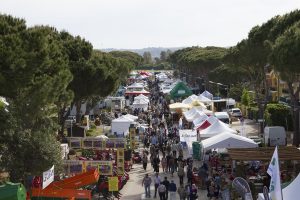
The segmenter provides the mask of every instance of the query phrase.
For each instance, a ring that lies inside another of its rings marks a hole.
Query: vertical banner
[[[108,177],[108,188],[110,192],[119,191],[118,184],[118,177]]]
[[[119,175],[123,175],[124,173],[124,149],[117,149],[117,174]]]
[[[54,181],[54,164],[50,169],[44,172],[43,173],[43,178],[42,189],[44,189],[50,184]]]

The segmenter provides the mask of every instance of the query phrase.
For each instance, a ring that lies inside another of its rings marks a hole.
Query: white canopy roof
[[[203,139],[202,143],[204,151],[217,148],[255,148],[259,145],[252,140],[248,138],[238,135],[232,133],[224,132],[204,140]]]
[[[149,101],[149,100],[142,98],[138,98],[140,99],[135,99],[133,103],[133,105],[141,104],[144,105],[148,105]]]
[[[294,199],[296,199],[294,198],[300,195],[300,189],[299,191],[300,185],[300,172],[297,177],[294,179],[292,183],[291,183],[286,187],[282,190],[283,199],[285,200]],[[263,194],[261,193],[259,193],[258,198],[258,200],[264,200]]]
[[[183,100],[182,103],[187,104],[191,104],[193,101],[198,99],[198,96],[194,94],[192,94],[192,95]]]
[[[122,116],[118,118],[112,120],[112,122],[134,122],[134,120],[124,116]]]
[[[209,92],[205,90],[201,95],[203,95],[203,96],[208,98],[209,99],[213,99],[213,95]]]
[[[228,127],[228,125],[219,120],[217,120],[207,128],[201,131],[200,132],[200,137],[205,137],[205,138],[214,136],[224,132],[231,133],[237,133],[236,131]]]
[[[205,123],[209,123],[209,126],[205,128],[207,128],[213,124],[217,121],[219,120],[214,116],[212,115],[208,117],[207,118],[207,119],[202,121],[202,123],[198,123],[197,126],[196,124],[194,129],[198,129],[200,127]]]
[[[138,83],[136,82],[131,85],[126,88],[144,88],[144,87],[143,83]]]
[[[212,100],[208,98],[202,94],[201,94],[198,96],[198,100],[201,102],[208,103],[212,101]]]
[[[142,94],[139,95],[135,97],[134,96],[134,101],[139,100],[137,99],[142,99],[149,103],[149,98],[146,96]]]
[[[121,115],[123,116],[130,119],[134,120],[134,121],[138,119],[138,117],[130,114],[125,114],[127,115]]]
[[[193,120],[193,124],[195,128],[196,127],[200,125],[206,120],[208,119],[208,117],[205,113],[205,115],[202,115]]]

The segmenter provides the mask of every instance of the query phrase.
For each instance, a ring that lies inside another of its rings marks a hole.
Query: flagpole
[[[283,200],[283,196],[281,184],[281,177],[280,164],[279,154],[279,150],[277,149],[279,149],[277,145],[276,145],[278,156],[278,166],[280,175],[279,178],[280,176],[279,182],[280,180],[280,186],[281,196],[281,200]]]

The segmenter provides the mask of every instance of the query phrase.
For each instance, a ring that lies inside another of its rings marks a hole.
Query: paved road
[[[144,187],[142,187],[142,180],[144,177],[146,173],[147,173],[153,177],[154,173],[152,168],[150,164],[148,164],[148,167],[146,171],[143,170],[141,164],[135,164],[129,174],[130,174],[130,179],[121,191],[123,197],[120,199],[125,200],[139,200],[146,199],[150,200],[155,198],[145,198],[144,191]],[[232,128],[239,131],[240,133],[244,133],[245,136],[257,136],[258,134],[258,124],[251,120],[245,119],[244,124],[244,126],[238,121],[233,122],[231,126],[231,128]],[[166,176],[167,176],[169,181],[173,179],[175,183],[179,186],[179,179],[175,172],[173,177],[169,174],[162,173],[162,169],[160,167],[160,176],[162,179]],[[206,196],[206,190],[198,190],[198,192],[199,200],[204,200],[208,199]],[[153,196],[154,192],[154,187],[152,184],[151,191],[151,196]],[[200,164],[196,162],[195,165],[197,168]],[[185,182],[186,184],[187,180],[185,177],[184,184]],[[176,199],[179,199],[178,194]],[[159,199],[158,197],[155,199]]]

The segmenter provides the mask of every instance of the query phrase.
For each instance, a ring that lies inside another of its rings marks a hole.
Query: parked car
[[[242,113],[240,109],[238,108],[233,108],[229,111],[229,115],[232,117],[238,118],[242,117]]]
[[[227,112],[215,112],[214,114],[216,118],[217,118],[221,121],[227,124],[230,124],[231,122],[230,118]]]

